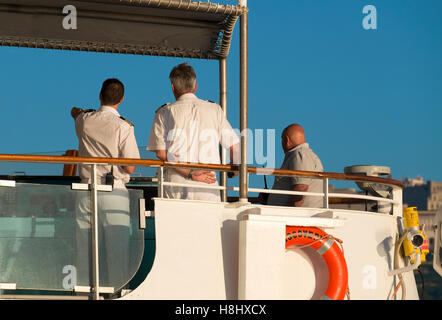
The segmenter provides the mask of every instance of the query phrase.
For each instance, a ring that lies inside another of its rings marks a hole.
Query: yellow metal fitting
[[[407,207],[409,208],[404,208],[403,213],[405,231],[409,233],[407,238],[403,241],[404,255],[410,258],[411,263],[414,263],[415,259],[414,253],[418,254],[419,252],[421,255],[421,261],[425,261],[427,252],[429,253],[428,241],[425,235],[420,228],[419,221],[418,212],[416,207]]]

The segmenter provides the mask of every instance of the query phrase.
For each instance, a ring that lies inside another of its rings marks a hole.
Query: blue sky
[[[320,157],[327,172],[342,172],[345,165],[370,164],[390,166],[394,178],[423,176],[425,180],[442,181],[442,18],[442,0],[386,0],[380,1],[364,0],[287,0],[280,3],[249,0],[249,125],[251,129],[276,129],[276,168],[281,165],[283,157],[279,138],[283,127],[295,122],[304,126],[310,146]],[[20,48],[0,47],[0,106],[2,110],[2,123],[0,130],[2,140],[0,153],[36,153],[61,151],[78,147],[70,112],[72,105],[97,109],[99,92],[103,79],[116,76],[126,85],[126,100],[120,107],[120,113],[135,124],[135,133],[139,146],[146,146],[155,109],[165,103],[174,101],[168,78],[169,70],[177,64],[187,60],[195,67],[198,77],[199,89],[197,93],[201,98],[218,101],[218,63],[214,61],[95,53],[86,53]],[[228,117],[233,127],[239,128],[239,114],[238,23],[228,60]],[[364,30],[362,7],[371,4],[377,8],[377,30]],[[262,186],[262,178],[256,180],[256,186]]]

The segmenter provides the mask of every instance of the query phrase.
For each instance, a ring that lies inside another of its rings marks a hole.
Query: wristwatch
[[[194,169],[190,169],[188,176],[189,179],[192,179],[192,176],[194,172]]]

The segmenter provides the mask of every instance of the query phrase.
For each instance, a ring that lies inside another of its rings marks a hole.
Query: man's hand
[[[217,182],[215,173],[205,170],[195,170],[192,174],[191,180],[205,183],[210,184]],[[165,150],[155,150],[156,155],[159,159],[163,161],[167,161],[167,151]],[[174,168],[177,172],[181,174],[185,177],[188,177],[190,173],[190,169],[182,168]]]
[[[210,171],[200,170],[198,170],[193,172],[191,178],[192,180],[209,184],[215,183],[217,181],[215,173],[214,173]]]
[[[84,111],[80,108],[74,107],[71,110],[71,115],[73,119],[77,119],[76,118],[79,114],[83,112]]]
[[[305,196],[299,195],[291,195],[291,202],[293,206],[298,207],[302,206],[303,202],[304,202]],[[297,185],[293,185],[292,190],[294,191],[307,192],[308,190],[308,185],[304,184],[295,184]]]
[[[227,173],[227,177],[230,178],[234,178],[239,175],[239,171],[230,171]]]
[[[267,193],[259,193],[258,197],[258,201],[261,205],[262,204],[266,205],[268,200],[269,194]]]
[[[231,146],[229,152],[230,150],[230,164],[238,167],[237,169],[239,170],[238,163],[239,165],[240,153],[240,145],[238,144],[234,144],[236,145]],[[233,171],[227,173],[228,178],[233,178],[237,176],[238,176],[239,172],[240,171]]]

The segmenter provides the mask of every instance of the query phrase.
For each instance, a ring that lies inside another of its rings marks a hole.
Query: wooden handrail
[[[239,172],[239,165],[207,164],[179,162],[174,162],[151,159],[115,158],[93,157],[52,156],[38,155],[26,155],[0,154],[0,161],[9,162],[24,162],[78,164],[81,163],[94,164],[149,166],[177,167],[184,168],[205,169],[210,170],[232,172]],[[253,174],[262,175],[287,176],[294,176],[321,179],[327,178],[333,180],[340,180],[364,182],[373,182],[403,188],[403,184],[397,180],[379,177],[356,175],[352,175],[340,173],[287,170],[266,168],[248,167],[248,172]]]

